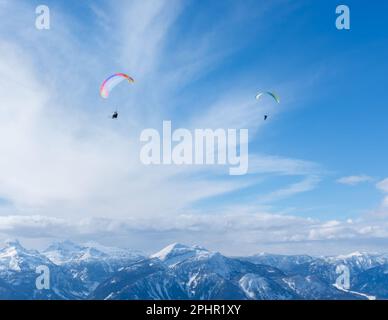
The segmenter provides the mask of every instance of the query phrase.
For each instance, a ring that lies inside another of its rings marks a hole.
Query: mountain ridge
[[[349,299],[384,298],[388,297],[388,276],[388,262],[387,255],[374,253],[358,252],[346,255],[315,257],[308,255],[280,255],[265,253],[244,257],[229,257],[197,245],[190,246],[179,243],[173,243],[150,255],[140,254],[140,251],[105,246],[95,243],[78,244],[70,241],[55,242],[42,251],[26,249],[16,240],[10,240],[0,251],[0,299],[165,299],[248,299],[252,300],[267,299],[271,300],[284,299]],[[34,268],[43,264],[50,268],[52,289],[45,291],[40,291],[33,287],[37,275]],[[349,268],[351,275],[351,288],[347,291],[337,287],[336,280],[338,276],[336,269],[340,264]]]

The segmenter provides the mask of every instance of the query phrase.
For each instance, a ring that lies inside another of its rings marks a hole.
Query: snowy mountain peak
[[[23,247],[18,240],[11,239],[13,240],[6,240],[5,242],[5,246],[2,248],[0,248],[0,258],[8,256],[14,256],[27,255],[37,253],[37,251],[33,250],[29,250]]]
[[[45,257],[35,250],[29,250],[23,247],[18,240],[7,240],[5,246],[0,249],[0,270],[5,270],[7,269],[15,271],[35,270],[35,266],[46,264],[47,266],[51,262]]]
[[[361,265],[366,265],[370,266],[374,265],[374,263],[380,260],[382,261],[386,260],[384,256],[379,254],[356,251],[352,253],[348,254],[329,257],[323,258],[325,260],[331,262],[351,263],[355,263]]]
[[[76,244],[70,241],[64,241],[62,242],[57,242],[49,246],[43,253],[47,257],[57,265],[61,265],[69,263],[74,263],[98,260],[99,261],[123,261],[138,260],[144,257],[140,252],[132,250],[104,246],[94,242],[92,243],[86,243],[82,245]]]
[[[169,245],[158,252],[150,256],[151,258],[155,258],[160,260],[169,265],[173,265],[187,259],[195,256],[208,255],[211,253],[208,250],[199,246],[188,246],[178,243],[174,243]]]
[[[367,256],[369,255],[367,253],[363,253],[359,251],[358,251],[345,255],[338,255],[337,258],[340,259],[346,259],[357,258]]]
[[[5,247],[8,248],[12,247],[22,249],[24,249],[20,243],[19,240],[15,239],[8,239],[4,241],[5,243]]]
[[[99,243],[92,241],[91,242],[87,242],[83,244],[84,247],[94,249],[117,259],[139,259],[144,257],[145,255],[144,253],[138,250],[132,250],[115,247],[108,246],[102,245]]]
[[[55,263],[59,265],[75,260],[81,260],[90,259],[96,257],[102,257],[106,255],[95,249],[84,247],[67,240],[60,242],[56,242],[51,245],[43,252],[45,256]]]
[[[172,252],[179,250],[184,250],[189,249],[189,246],[184,245],[179,243],[175,243],[171,244],[162,249],[158,252],[151,256],[153,257],[162,259],[164,258]]]
[[[68,240],[64,240],[66,241],[56,242],[52,243],[45,251],[49,252],[50,251],[58,250],[65,251],[76,251],[82,249],[82,247]]]

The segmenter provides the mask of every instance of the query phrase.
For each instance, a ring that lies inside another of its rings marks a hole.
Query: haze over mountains
[[[252,299],[256,300],[269,299],[388,299],[388,256],[383,254],[372,254],[356,252],[348,255],[327,257],[314,257],[306,255],[289,256],[268,254],[259,254],[247,257],[228,257],[199,246],[187,246],[176,242],[149,256],[135,250],[122,249],[103,246],[96,243],[77,244],[67,241],[54,243],[41,252],[24,248],[18,241],[8,241],[4,247],[0,249],[0,299]],[[37,277],[36,268],[43,265],[50,269],[50,290],[37,290],[35,283]],[[337,266],[346,266],[350,273],[350,288],[346,290],[339,288],[335,285],[338,275],[336,271]]]

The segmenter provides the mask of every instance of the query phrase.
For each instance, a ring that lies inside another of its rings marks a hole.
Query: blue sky
[[[1,114],[15,113],[12,121],[3,115],[0,145],[6,157],[0,163],[0,235],[23,238],[27,243],[40,245],[57,237],[100,241],[152,250],[174,241],[197,243],[235,255],[244,247],[247,254],[262,250],[288,253],[308,251],[314,253],[329,252],[334,242],[338,251],[361,249],[379,251],[388,239],[388,192],[386,186],[388,152],[385,147],[387,106],[385,95],[388,47],[387,4],[380,1],[346,1],[351,13],[351,31],[339,31],[335,27],[337,1],[157,1],[45,1],[51,12],[51,30],[39,31],[34,27],[35,8],[41,1],[0,1],[0,17],[4,23],[0,31]],[[139,132],[148,127],[160,128],[163,120],[171,120],[174,128],[248,128],[250,132],[249,175],[231,178],[225,168],[213,167],[199,168],[145,167],[138,162]],[[101,100],[97,89],[105,77],[116,72],[125,72],[137,79],[134,87],[119,86],[108,101]],[[259,90],[272,90],[281,97],[281,104],[275,107],[269,99],[260,104],[253,98]],[[110,112],[119,107],[120,121],[113,122],[108,119]],[[262,122],[263,113],[270,111],[270,121]]]

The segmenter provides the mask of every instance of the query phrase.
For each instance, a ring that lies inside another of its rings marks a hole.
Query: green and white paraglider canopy
[[[268,92],[261,92],[256,95],[256,100],[260,100],[261,99],[263,95],[268,95],[272,97],[277,103],[280,103],[280,99],[275,93],[267,91]]]

